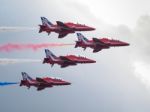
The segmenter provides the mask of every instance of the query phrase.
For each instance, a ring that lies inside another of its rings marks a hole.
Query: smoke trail
[[[42,60],[34,59],[11,59],[5,58],[1,58],[0,61],[0,65],[14,64],[21,63],[33,63],[42,62]]]
[[[5,86],[18,84],[18,82],[0,82],[0,86]]]
[[[25,31],[38,29],[35,27],[13,27],[3,26],[5,27],[0,27],[0,32],[12,32]]]
[[[73,45],[75,44],[68,44],[54,43],[48,43],[34,44],[22,44],[8,43],[9,44],[0,45],[0,51],[4,51],[9,52],[14,50],[18,50],[31,49],[35,51],[42,48],[55,47],[68,46]]]

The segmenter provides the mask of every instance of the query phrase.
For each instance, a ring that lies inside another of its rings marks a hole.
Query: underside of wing
[[[94,48],[93,52],[98,52],[102,50],[102,48]]]
[[[41,91],[42,90],[46,88],[42,86],[38,86],[37,89],[37,91]]]
[[[61,67],[62,68],[68,67],[70,65],[68,64],[62,64]]]
[[[38,91],[42,90],[46,88],[50,88],[54,86],[53,85],[43,86],[41,86],[41,85],[37,87],[37,91]]]
[[[68,33],[59,33],[59,34],[58,38],[62,38],[66,36]]]

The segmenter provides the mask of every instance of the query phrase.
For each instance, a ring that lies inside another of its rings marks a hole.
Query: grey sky
[[[56,55],[77,54],[82,55],[94,59],[98,62],[94,64],[80,65],[61,69],[57,65],[52,68],[48,64],[34,63],[23,63],[0,66],[1,81],[18,81],[22,78],[20,72],[24,71],[28,73],[33,77],[40,76],[40,77],[49,76],[60,77],[73,83],[72,86],[56,87],[39,92],[38,93],[34,87],[28,90],[24,87],[14,86],[0,88],[1,93],[0,96],[1,101],[0,104],[0,110],[4,112],[12,111],[13,112],[51,112],[49,111],[58,112],[93,112],[91,111],[100,112],[150,112],[150,91],[149,93],[150,86],[150,79],[149,75],[150,71],[149,58],[149,31],[150,17],[149,15],[150,9],[148,5],[150,1],[146,1],[138,0],[140,1],[130,0],[123,1],[115,0],[89,0],[88,2],[85,0],[81,1],[77,0],[23,0],[1,0],[0,3],[0,26],[11,27],[36,27],[41,24],[40,17],[43,16],[47,17],[51,22],[55,22],[56,20],[77,22],[86,24],[97,28],[96,31],[82,33],[89,38],[96,37],[108,37],[129,42],[132,45],[128,47],[113,48],[99,52],[100,53],[93,54],[91,48],[84,51],[81,49],[74,49],[73,46],[69,47],[50,48]],[[72,43],[77,39],[75,34],[71,34],[62,39],[56,38],[57,34],[53,33],[49,36],[45,33],[39,34],[37,29],[33,30],[28,30],[16,32],[0,32],[0,42],[1,44],[13,42],[20,43],[45,43],[49,42],[68,43]],[[4,52],[0,52],[0,58],[8,58],[41,59],[45,56],[43,49],[34,52],[31,50],[15,51],[10,53]]]

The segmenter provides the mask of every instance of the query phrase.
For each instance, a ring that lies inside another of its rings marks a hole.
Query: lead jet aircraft
[[[78,41],[76,41],[76,43],[75,48],[80,47],[84,48],[84,50],[88,47],[92,48],[94,53],[102,50],[103,49],[107,49],[111,47],[116,47],[125,46],[129,46],[129,43],[124,42],[122,41],[111,39],[106,38],[102,38],[98,39],[99,38],[93,38],[92,40],[88,40],[88,39],[84,37],[85,36],[80,33],[77,33]]]
[[[32,86],[36,87],[38,91],[42,90],[46,88],[50,88],[54,86],[70,85],[71,85],[71,83],[63,80],[59,78],[47,77],[42,78],[36,77],[36,79],[31,78],[27,73],[23,72],[22,71],[22,76],[23,78],[20,83],[20,86],[27,86],[29,88]]]
[[[39,34],[40,33],[44,31],[48,33],[48,35],[52,32],[58,33],[59,34],[58,38],[62,38],[66,36],[67,34],[71,33],[75,33],[75,31],[91,31],[96,29],[92,27],[91,27],[81,24],[75,24],[70,22],[66,23],[64,23],[60,21],[56,21],[57,24],[53,24],[49,21],[48,20],[47,18],[43,17],[41,17],[42,23],[43,24],[38,26],[40,26]]]
[[[43,64],[46,63],[51,64],[53,66],[55,64],[57,64],[61,66],[61,68],[67,67],[70,66],[77,65],[79,63],[95,63],[96,61],[89,59],[85,57],[78,56],[72,55],[62,56],[56,57],[50,50],[46,49],[45,48],[46,58],[44,58],[43,63]]]

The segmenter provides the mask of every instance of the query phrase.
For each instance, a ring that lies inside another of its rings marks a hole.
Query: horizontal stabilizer
[[[41,27],[39,30],[39,33],[43,32],[42,31]]]

